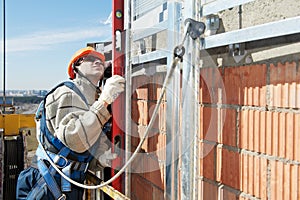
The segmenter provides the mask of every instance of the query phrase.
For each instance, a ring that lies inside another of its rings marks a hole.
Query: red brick
[[[143,178],[138,175],[133,174],[132,177],[132,183],[134,183],[134,187],[131,187],[132,189],[131,199],[134,200],[141,200],[139,199],[148,200],[152,200],[153,198],[153,189],[148,181],[145,181],[144,178]]]
[[[292,200],[296,200],[300,199],[300,167],[296,165],[291,165],[290,174],[291,179],[290,184],[291,184],[290,189],[290,199]]]
[[[262,199],[266,199],[267,195],[267,160],[263,158],[246,154],[242,153],[241,156],[241,163],[240,167],[241,175],[240,180],[241,178],[241,185],[240,183],[241,191],[242,191],[246,193]]]
[[[290,94],[289,95],[289,101],[288,103],[289,107],[293,108],[297,108],[296,99],[297,101],[297,85],[294,81],[294,83],[289,84],[289,89],[288,89]]]
[[[218,187],[215,185],[209,183],[202,180],[200,180],[199,189],[199,199],[208,200],[218,200]]]
[[[286,130],[287,126],[286,121],[286,113],[280,113],[279,116],[279,139],[278,137],[279,143],[279,157],[286,157],[286,149],[291,147],[287,147],[286,144]]]
[[[131,107],[131,119],[134,123],[138,124],[139,122],[140,114],[138,106],[138,101],[136,100],[132,100]]]
[[[267,161],[266,159],[254,156],[254,162],[252,166],[253,173],[252,175],[254,176],[254,180],[252,184],[254,185],[254,196],[255,196],[262,199],[267,199]]]
[[[291,176],[290,171],[291,165],[287,164],[284,165],[284,169],[283,186],[283,197],[284,195],[283,199],[291,199]]]
[[[293,151],[294,149],[294,159],[299,162],[300,160],[300,114],[295,114],[294,127],[295,127],[294,129],[294,133],[293,140],[294,144],[293,147],[294,145]]]
[[[255,147],[258,149],[258,144],[256,145],[255,142],[255,137],[258,140],[259,140],[259,127],[255,126],[255,123],[259,121],[256,120],[260,120],[254,117],[254,112],[256,112],[257,111],[249,110],[243,110],[241,111],[240,130],[240,148],[241,148],[253,151]],[[258,141],[256,141],[256,142],[260,142]]]
[[[157,73],[150,77],[149,78],[148,88],[149,90],[149,99],[147,100],[152,100],[157,101],[159,98],[161,94],[162,89],[164,82],[164,73]],[[164,98],[166,97],[164,93],[163,100],[167,100]]]
[[[148,100],[148,90],[147,85],[136,89],[135,91],[137,94],[137,99],[144,100]]]
[[[260,118],[259,116],[260,121],[259,132],[259,152],[264,153],[266,153],[267,140],[269,140],[269,138],[267,138],[266,133],[266,112],[262,111],[261,113],[260,111]]]
[[[284,176],[283,169],[283,164],[282,162],[272,161],[271,164],[271,198],[274,199],[284,199],[283,196],[283,174]]]
[[[148,89],[149,77],[145,76],[137,76],[132,79],[132,91],[135,91],[137,94],[137,98],[140,99],[147,100],[149,99],[148,94]]]
[[[149,181],[150,181],[152,185],[161,189],[164,189],[164,181],[163,177],[164,178],[162,173],[160,172],[164,170],[163,169],[161,170],[159,169],[157,170],[145,173],[145,178]],[[156,162],[152,160],[153,161],[149,161],[152,162],[151,166],[154,166],[153,162],[155,162],[157,166],[154,167],[156,168],[160,167],[158,166],[158,162]]]
[[[254,181],[254,157],[252,156],[248,156],[248,167],[249,165],[248,172],[248,193],[254,195],[254,183],[253,185]]]
[[[293,113],[287,113],[286,116],[286,155],[285,157],[291,160],[293,160],[295,159],[294,144],[294,134],[296,134],[295,125],[295,114]]]
[[[132,136],[131,139],[131,146],[132,152],[135,150],[138,145],[140,141],[140,138],[136,136]],[[137,130],[135,133],[136,134],[138,134]]]
[[[290,63],[282,63],[284,64],[278,63],[277,65],[271,64],[270,67],[270,106],[281,107],[287,108],[290,107],[295,108],[299,108],[299,103],[298,105],[299,100],[298,89],[300,79],[300,73],[298,72],[297,65],[294,61]]]
[[[267,151],[266,153],[274,156],[278,156],[283,158],[294,159],[296,156],[296,148],[297,143],[294,137],[298,135],[296,128],[297,121],[294,119],[295,117],[293,113],[285,113],[271,112],[267,112]],[[270,145],[272,145],[272,150],[270,153]]]
[[[263,199],[267,199],[268,191],[268,160],[264,158],[260,158],[260,169],[261,169],[259,173],[260,175],[260,181],[261,185],[260,192],[260,198]]]
[[[253,151],[254,149],[254,139],[255,131],[254,133],[255,128],[254,123],[255,121],[254,116],[254,112],[253,110],[249,110],[248,113],[249,114],[248,119],[248,131],[247,135],[248,133],[247,139],[248,137],[248,150],[249,150]]]
[[[248,142],[248,138],[249,130],[248,132],[249,122],[248,124],[249,118],[249,111],[247,110],[242,110],[240,113],[240,123],[239,140],[239,147],[243,149],[248,149],[249,144]]]
[[[213,101],[210,96],[211,92],[209,91],[213,81],[212,73],[212,68],[201,68],[200,73],[200,94],[199,99],[201,103],[212,103]]]
[[[224,73],[224,82],[226,94],[227,103],[230,104],[249,105],[262,106],[266,106],[266,65],[252,65],[254,66],[233,67],[225,68]]]
[[[225,88],[226,100],[225,98],[227,104],[241,104],[243,100],[243,92],[241,74],[241,68],[239,67],[229,67],[224,69],[224,84]]]
[[[223,173],[222,169],[223,165],[222,167],[223,158],[222,149],[221,147],[217,147],[216,150],[216,162],[217,162],[215,166],[216,166],[216,178],[217,182],[221,182],[222,180],[222,173]]]
[[[148,112],[145,113],[145,111],[146,109],[144,108],[147,108],[145,104],[146,104],[146,102],[141,100],[138,100],[137,103],[138,113],[139,117],[138,120],[138,124],[145,125],[147,125],[147,120],[144,118],[146,117]]]
[[[261,167],[260,163],[260,159],[254,156],[253,155],[254,160],[253,158],[252,168],[251,166],[252,175],[249,175],[253,177],[253,183],[254,189],[253,193],[255,197],[260,197],[260,190],[262,186],[261,187],[261,183],[260,178],[261,180],[260,174],[260,170],[263,170],[259,167]]]
[[[217,108],[203,107],[201,107],[200,110],[200,139],[203,139],[215,142],[217,142],[218,130],[218,113]]]
[[[238,153],[236,152],[230,151],[226,149],[219,147],[218,146],[217,157],[221,156],[221,164],[218,163],[217,171],[221,172],[220,177],[220,182],[231,187],[236,188],[234,189],[239,189],[240,183],[240,168],[239,166],[240,162],[240,158]]]
[[[234,109],[221,109],[221,117],[220,121],[221,131],[221,139],[219,142],[227,145],[236,147],[237,142],[236,127],[236,115],[237,117],[236,110]]]
[[[221,190],[220,188],[219,199],[220,200],[236,200],[238,199],[238,195],[235,193],[231,191],[224,188],[222,188]]]
[[[296,103],[295,108],[300,108],[300,96],[299,98],[300,94],[300,84],[296,84],[296,96],[295,94],[296,101],[295,99]]]
[[[147,127],[145,126],[139,126],[138,130],[139,138],[139,139],[143,137],[146,131]],[[148,139],[146,139],[143,143],[141,148],[142,148],[143,151],[148,152],[148,145],[149,147],[148,143]]]
[[[260,133],[261,135],[260,130],[261,122],[260,115],[261,111],[259,111],[255,110],[253,114],[253,118],[254,124],[253,123],[254,128],[253,135],[253,140],[254,146],[253,144],[253,149],[255,152],[259,152],[260,150]]]
[[[279,113],[275,112],[273,112],[272,115],[272,133],[271,131],[272,135],[272,155],[274,156],[278,156],[279,154]]]
[[[159,141],[159,137],[160,133],[154,133],[156,134],[152,134],[147,138],[148,142],[147,152],[150,153],[154,153],[155,155],[156,151],[160,150],[158,148],[159,145],[157,144],[161,141]]]
[[[272,133],[273,125],[273,113],[269,111],[266,114],[266,139],[267,137],[266,146],[266,152],[268,155],[272,155],[272,145],[273,147],[272,143],[273,137],[274,137]]]
[[[248,157],[247,155],[242,153],[241,156],[241,160],[240,175],[241,179],[240,177],[240,190],[246,193],[248,193],[248,167],[249,169],[248,161]]]
[[[156,93],[155,97],[157,97],[152,99],[153,100],[158,100],[161,94],[163,85],[165,80],[165,74],[161,73],[160,74],[156,74],[154,82],[157,83],[153,85],[154,89],[154,90]],[[165,101],[166,99],[166,93],[165,93],[162,100]]]
[[[203,176],[211,180],[215,180],[216,179],[216,175],[215,166],[216,166],[215,159],[216,150],[215,146],[210,144],[204,143],[200,143],[200,148],[201,150],[199,163],[200,165],[200,176]]]
[[[279,161],[272,161],[270,162],[271,166],[271,198],[278,199],[299,199],[300,197],[300,169],[299,165],[287,164],[285,164]]]
[[[220,95],[222,95],[218,93],[218,90],[224,88],[222,85],[223,83],[222,76],[218,68],[211,67],[209,68],[201,68],[200,73],[200,86],[199,97],[200,103],[216,103],[221,99]]]

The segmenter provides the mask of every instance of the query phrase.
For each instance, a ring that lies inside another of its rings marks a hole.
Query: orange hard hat
[[[88,47],[83,48],[77,51],[72,57],[69,63],[68,68],[68,72],[70,79],[74,79],[75,77],[75,75],[74,70],[72,65],[80,58],[84,57],[88,55],[94,56],[98,58],[104,63],[105,61],[105,57],[102,53],[98,52],[92,47],[88,46]]]

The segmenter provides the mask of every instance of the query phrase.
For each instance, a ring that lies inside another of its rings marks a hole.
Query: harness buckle
[[[85,173],[87,172],[89,165],[89,163],[82,163],[75,161],[72,163],[72,169],[76,171],[81,171]]]
[[[58,158],[56,162],[55,163],[57,167],[61,169],[66,167],[68,165],[68,161],[67,158],[63,157],[65,156],[59,155],[58,154]],[[62,159],[63,163],[60,162]]]
[[[60,200],[66,200],[66,196],[67,195],[63,194],[57,199]]]

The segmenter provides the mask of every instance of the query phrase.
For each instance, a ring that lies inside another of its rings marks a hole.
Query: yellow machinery
[[[24,169],[26,156],[25,143],[24,139],[26,134],[30,133],[30,128],[35,128],[34,114],[0,114],[0,122],[1,144],[1,164],[2,162],[0,173],[1,171],[1,199],[15,199],[16,190],[17,178],[20,172]]]
[[[33,128],[35,127],[34,114],[1,114],[0,117],[0,129],[3,129],[3,136],[16,136],[20,134],[19,131],[23,128]]]

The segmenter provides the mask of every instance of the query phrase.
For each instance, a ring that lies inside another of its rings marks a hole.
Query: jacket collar
[[[86,98],[88,102],[90,105],[95,102],[96,89],[94,85],[85,78],[80,76],[79,76],[74,79],[74,82],[78,88],[83,94]]]

